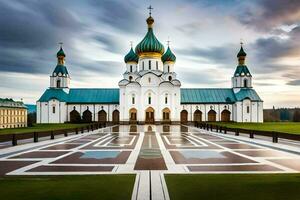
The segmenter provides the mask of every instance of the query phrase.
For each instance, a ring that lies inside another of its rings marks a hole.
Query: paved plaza
[[[168,173],[294,173],[300,171],[300,156],[297,152],[300,148],[294,145],[289,149],[287,145],[274,144],[256,138],[255,143],[245,137],[222,134],[185,126],[156,126],[152,125],[138,126],[117,126],[96,130],[92,132],[51,140],[0,149],[0,175],[59,175],[82,174],[120,174],[133,173],[137,174],[136,182],[134,190],[135,199],[142,199],[151,192],[153,199],[168,199],[166,187],[163,174]]]

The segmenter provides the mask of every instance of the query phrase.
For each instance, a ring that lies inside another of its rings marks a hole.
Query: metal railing
[[[11,141],[11,145],[15,146],[17,145],[19,140],[32,140],[32,142],[38,142],[40,138],[44,138],[49,137],[50,141],[51,140],[55,139],[55,137],[63,135],[65,137],[72,133],[77,134],[81,133],[88,132],[99,129],[100,128],[106,127],[106,123],[92,123],[92,124],[81,126],[83,127],[71,128],[63,129],[47,131],[35,132],[24,133],[14,134],[15,133],[9,134],[4,134],[0,135],[0,142],[7,142]]]
[[[239,136],[241,134],[245,134],[249,135],[249,138],[255,138],[255,136],[262,136],[269,137],[271,138],[273,143],[278,143],[278,139],[285,139],[297,141],[300,141],[300,135],[287,133],[283,132],[272,131],[268,131],[254,130],[238,128],[232,128],[220,125],[203,122],[196,122],[194,123],[195,127],[203,129],[217,132],[221,133],[226,134],[229,132],[235,133],[234,134],[235,136]]]

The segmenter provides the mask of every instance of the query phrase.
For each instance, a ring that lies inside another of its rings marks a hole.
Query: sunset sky
[[[154,26],[154,31],[158,39],[165,45],[169,37],[171,41],[170,45],[177,58],[175,68],[183,88],[192,87],[206,88],[223,87],[227,88],[231,87],[231,78],[237,65],[236,55],[239,50],[241,38],[247,55],[246,63],[252,74],[254,87],[263,100],[265,108],[278,107],[300,107],[300,0],[255,0],[251,1],[233,0],[168,0],[135,1],[127,0],[51,0],[0,0],[0,98],[8,97],[17,100],[23,99],[25,103],[35,103],[49,85],[49,76],[53,71],[56,65],[56,53],[59,47],[58,42],[64,42],[63,47],[66,54],[66,64],[71,77],[71,87],[102,88],[106,87],[117,88],[125,69],[125,65],[123,59],[129,50],[131,41],[136,45],[145,35],[147,28],[145,20],[148,16],[147,7],[151,4],[154,8],[152,15],[155,21]]]

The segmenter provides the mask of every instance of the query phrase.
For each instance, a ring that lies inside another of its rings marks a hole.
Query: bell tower
[[[66,56],[64,52],[62,47],[62,43],[60,43],[60,48],[58,52],[57,53],[57,64],[51,76],[50,77],[50,88],[69,88],[70,82],[70,77],[66,66],[65,65],[65,58]]]
[[[236,69],[232,78],[232,86],[234,89],[245,88],[252,88],[252,76],[248,68],[245,64],[245,59],[247,55],[244,50],[243,47],[243,43],[241,43],[241,47],[240,50],[237,55],[238,61],[238,65]]]

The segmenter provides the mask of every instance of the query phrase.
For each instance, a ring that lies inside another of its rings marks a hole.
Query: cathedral
[[[124,58],[125,66],[125,71],[123,75],[123,79],[118,82],[119,88],[70,88],[70,75],[65,64],[65,59],[66,55],[61,47],[57,54],[57,65],[50,76],[50,86],[42,95],[37,102],[37,123],[94,122],[119,124],[160,124],[167,123],[174,124],[207,121],[211,122],[215,121],[254,122],[263,122],[263,102],[252,86],[252,76],[248,68],[245,64],[246,54],[242,45],[237,55],[238,64],[231,79],[232,84],[231,88],[182,88],[180,80],[177,79],[176,68],[175,69],[176,57],[168,44],[166,51],[163,45],[156,37],[154,33],[154,20],[151,14],[147,19],[147,32],[145,36],[135,48],[135,51],[132,47]]]

